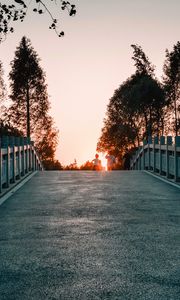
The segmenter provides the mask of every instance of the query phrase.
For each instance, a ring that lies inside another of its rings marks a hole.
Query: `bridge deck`
[[[179,259],[180,233],[180,195],[179,190],[144,173],[136,171],[102,173],[90,172],[42,172],[36,175],[0,207],[0,300],[36,299],[69,300],[105,300],[109,299],[116,300],[142,300],[147,299],[177,300],[180,296],[180,263]]]

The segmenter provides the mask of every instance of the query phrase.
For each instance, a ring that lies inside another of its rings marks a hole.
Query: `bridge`
[[[148,141],[144,141],[142,146],[138,148],[131,160],[131,169],[140,170],[148,170],[154,173],[172,180],[176,182],[180,181],[180,136],[173,137],[171,136],[166,137],[162,136],[160,137],[148,137]]]
[[[17,184],[27,177],[32,175],[35,171],[43,169],[38,155],[34,146],[34,142],[30,140],[30,138],[25,137],[3,136],[0,139],[0,194],[1,196],[14,186],[16,184]]]
[[[180,295],[180,261],[179,257],[180,235],[180,185],[170,182],[164,182],[143,171],[134,171],[91,172],[70,171],[38,172],[16,192],[12,190],[11,195],[0,207],[0,300],[36,299],[79,300],[145,300],[178,300]]]

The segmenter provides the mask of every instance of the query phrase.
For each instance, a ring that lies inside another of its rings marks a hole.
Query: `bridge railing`
[[[8,188],[17,181],[23,179],[27,175],[37,170],[42,170],[42,166],[37,153],[35,149],[34,144],[30,139],[25,137],[20,137],[4,136],[0,138],[0,193],[2,193],[4,188]]]
[[[156,137],[153,138],[149,137],[148,141],[144,141],[142,147],[139,148],[134,155],[131,160],[130,167],[133,170],[148,170],[158,174],[166,176],[168,178],[174,179],[174,181],[180,181],[180,136],[173,137],[174,139],[170,136],[165,137],[161,136],[160,138]]]

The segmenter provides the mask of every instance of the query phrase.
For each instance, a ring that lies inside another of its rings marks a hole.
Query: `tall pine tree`
[[[44,72],[40,66],[40,60],[37,54],[33,48],[29,39],[24,36],[16,50],[14,59],[11,63],[11,70],[9,75],[11,92],[10,97],[12,101],[8,111],[8,114],[11,124],[19,129],[26,135],[34,140],[42,160],[46,160],[49,159],[53,161],[57,144],[57,138],[58,132],[53,126],[53,122],[52,118],[49,114],[50,103],[49,102],[47,90],[47,85],[45,81],[46,77]],[[46,136],[51,136],[51,139],[47,139]],[[46,142],[46,146],[42,144]]]

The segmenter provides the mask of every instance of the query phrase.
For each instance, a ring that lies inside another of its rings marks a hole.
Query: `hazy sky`
[[[64,164],[70,164],[76,157],[78,164],[94,158],[97,141],[100,135],[107,104],[115,89],[134,72],[133,62],[131,58],[132,54],[131,44],[136,43],[140,45],[156,67],[156,75],[160,78],[162,74],[162,68],[165,56],[165,48],[171,50],[173,46],[180,38],[180,0],[71,0],[77,7],[77,16],[72,18],[62,15],[62,28],[65,32],[65,37],[60,39],[56,36],[54,32],[48,29],[48,16],[29,15],[25,22],[20,24],[14,23],[15,33],[8,36],[7,40],[0,45],[0,58],[4,66],[6,80],[10,70],[9,63],[13,59],[15,49],[24,34],[30,39],[41,60],[41,65],[46,73],[51,105],[51,113],[60,132],[59,146],[57,152],[57,158]],[[1,0],[1,3],[12,2]]]

